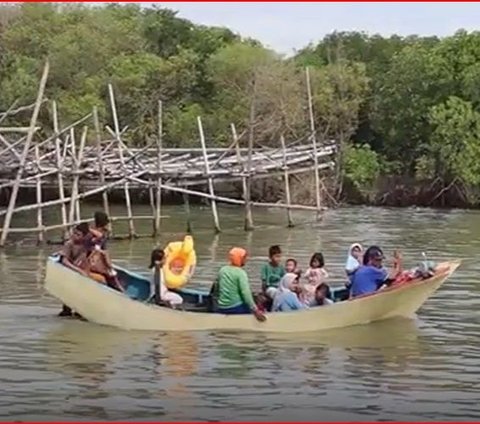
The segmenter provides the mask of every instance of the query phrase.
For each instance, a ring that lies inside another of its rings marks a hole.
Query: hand
[[[261,322],[265,322],[267,318],[265,314],[262,313],[259,309],[255,308],[253,311],[253,313],[256,319]]]

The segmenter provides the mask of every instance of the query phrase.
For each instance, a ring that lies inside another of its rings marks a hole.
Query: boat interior
[[[116,267],[119,278],[126,290],[126,294],[131,298],[143,302],[148,302],[152,301],[151,292],[151,285],[149,279],[141,275],[126,270],[122,268]],[[184,300],[183,308],[188,311],[201,312],[208,312],[211,302],[211,297],[209,291],[187,288],[183,288],[178,290],[171,290],[181,295]],[[348,298],[348,289],[341,287],[331,290],[332,298],[334,302],[345,300]]]

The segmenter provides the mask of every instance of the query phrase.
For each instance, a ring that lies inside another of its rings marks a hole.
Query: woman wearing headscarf
[[[347,276],[349,280],[349,286],[353,280],[353,276],[356,270],[361,266],[362,260],[362,255],[363,249],[360,243],[353,243],[349,248],[348,253],[348,257],[346,262],[345,269]]]
[[[257,307],[254,301],[249,282],[248,276],[244,269],[247,259],[247,253],[245,249],[241,248],[232,248],[229,253],[229,258],[230,264],[222,267],[219,271],[216,283],[215,291],[217,296],[216,302],[217,306],[217,312],[225,314],[246,314],[253,313],[259,321],[265,321],[266,317]]]
[[[287,273],[281,280],[277,291],[275,295],[272,307],[272,312],[281,312],[304,309],[308,307],[299,300],[296,294],[292,291],[298,278],[297,274],[291,273]]]

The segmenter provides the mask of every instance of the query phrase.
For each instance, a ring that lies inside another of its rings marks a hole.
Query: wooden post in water
[[[118,146],[118,150],[120,158],[121,165],[123,172],[123,176],[127,178],[127,171],[123,154],[123,150],[118,119],[115,100],[113,88],[111,84],[108,85],[112,115],[114,122],[114,126],[115,136],[117,140]],[[124,191],[127,211],[129,230],[129,234],[130,238],[135,238],[136,234],[134,224],[131,203],[129,187],[129,182],[125,180],[124,187]]]
[[[95,106],[93,109],[93,119],[95,135],[95,142],[96,152],[100,182],[103,187],[105,184],[105,172],[103,162],[101,140],[101,133],[99,120],[97,107]],[[102,193],[103,207],[104,211],[110,218],[110,212],[108,196],[107,189]],[[113,235],[113,222],[110,222],[110,234]]]
[[[313,149],[314,161],[315,190],[317,213],[317,220],[320,216],[321,208],[320,185],[317,145],[315,124],[313,108],[313,104],[311,87],[310,76],[309,68],[307,66],[305,70],[306,75],[306,79],[308,102],[309,116],[310,120],[311,140],[312,145]]]
[[[187,234],[192,234],[191,214],[190,211],[189,197],[188,193],[183,193],[184,208],[187,218],[187,226],[186,230]]]
[[[69,223],[72,227],[75,222],[79,222],[81,220],[80,207],[78,196],[79,192],[79,185],[80,169],[83,158],[83,155],[88,129],[86,125],[83,130],[77,155],[75,152],[76,148],[75,143],[75,138],[72,136],[71,140],[72,144],[73,164],[73,176],[71,198],[70,202],[69,219]]]
[[[255,109],[256,87],[256,78],[254,78],[253,83],[253,90],[251,102],[250,106],[249,127],[248,147],[247,166],[247,177],[245,187],[245,220],[244,227],[245,231],[251,231],[254,229],[252,211],[251,199],[252,165],[253,148],[254,140]]]
[[[231,130],[233,139],[235,143],[236,155],[238,163],[241,167],[243,175],[242,178],[242,185],[243,197],[244,201],[246,201],[247,195],[247,184],[245,174],[246,173],[245,164],[242,158],[240,150],[239,138],[234,123],[231,123]]]
[[[158,101],[158,130],[156,147],[157,149],[157,161],[156,165],[157,177],[156,191],[155,206],[154,229],[154,236],[158,236],[160,231],[161,217],[161,197],[162,191],[161,187],[162,183],[162,179],[161,175],[162,169],[162,152],[163,130],[163,112],[162,101]]]
[[[197,120],[200,137],[201,145],[204,159],[205,171],[207,175],[209,192],[210,195],[213,196],[212,199],[210,200],[212,212],[214,220],[214,228],[216,233],[220,233],[221,231],[217,209],[216,201],[213,198],[215,196],[213,183],[213,179],[211,175],[206,146],[203,128],[201,118],[197,116]]]
[[[37,171],[38,173],[36,177],[36,201],[38,206],[37,213],[37,224],[39,231],[37,237],[38,243],[40,244],[44,242],[43,216],[42,211],[42,181],[40,163],[40,154],[38,145],[35,145],[35,156],[37,167]]]
[[[33,112],[31,118],[28,132],[24,147],[19,163],[19,168],[18,168],[14,184],[12,190],[3,226],[3,230],[0,239],[0,247],[4,246],[6,242],[19,190],[22,177],[31,143],[34,135],[37,120],[41,104],[42,104],[43,96],[49,73],[49,61],[47,60],[45,64],[39,87]]]
[[[283,155],[284,180],[285,186],[285,190],[287,209],[286,208],[287,220],[287,226],[291,229],[294,225],[292,219],[290,206],[291,204],[290,186],[289,181],[289,175],[287,163],[287,157],[285,141],[283,133],[280,137],[282,147]]]
[[[59,199],[63,201],[65,198],[64,184],[63,177],[63,162],[61,148],[61,140],[59,136],[59,123],[58,116],[57,105],[56,101],[52,101],[52,113],[54,132],[56,134],[55,141],[55,147],[57,172],[57,176]],[[62,241],[66,239],[68,235],[67,224],[67,219],[66,206],[65,202],[62,202],[61,207],[61,212],[62,224],[64,225],[62,237]]]

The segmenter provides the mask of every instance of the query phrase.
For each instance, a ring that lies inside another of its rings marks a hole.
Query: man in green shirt
[[[275,298],[274,297],[280,281],[285,274],[285,269],[281,263],[282,259],[282,252],[280,246],[274,245],[269,248],[269,262],[263,265],[261,270],[261,274],[262,288],[265,294],[271,299]]]
[[[249,283],[248,276],[243,268],[247,259],[247,252],[241,248],[233,248],[229,253],[230,265],[223,266],[219,271],[217,281],[216,293],[217,300],[216,300],[218,312],[225,314],[244,314],[253,313],[259,321],[266,321],[265,315],[259,310],[255,304]]]

